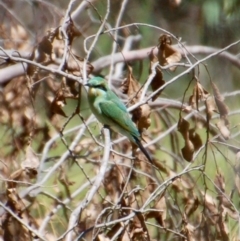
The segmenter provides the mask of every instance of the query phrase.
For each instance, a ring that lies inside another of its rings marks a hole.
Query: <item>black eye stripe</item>
[[[94,87],[107,91],[106,90],[105,86],[101,85],[98,85]]]

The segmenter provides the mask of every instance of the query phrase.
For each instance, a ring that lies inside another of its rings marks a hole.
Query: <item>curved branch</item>
[[[114,64],[126,61],[126,62],[131,61],[141,60],[147,58],[150,52],[153,48],[155,48],[154,53],[157,54],[157,50],[156,46],[151,46],[153,47],[150,47],[138,50],[134,50],[120,53],[116,53],[113,57]],[[186,49],[188,54],[197,55],[208,55],[216,52],[221,50],[222,49],[212,47],[197,45],[193,46],[186,46],[185,49]],[[100,58],[92,63],[94,67],[94,73],[97,73],[111,64],[111,55],[109,55]],[[219,54],[218,55],[218,56],[227,60],[231,63],[238,68],[240,68],[240,59],[235,55],[229,52],[225,51]],[[182,54],[184,54],[182,49],[178,48],[178,51]]]
[[[110,152],[110,133],[109,129],[104,128],[104,134],[105,144],[103,160],[102,160],[100,169],[98,174],[94,182],[92,187],[89,191],[85,198],[75,209],[71,214],[68,225],[68,229],[66,239],[66,241],[71,241],[73,232],[72,231],[75,226],[77,221],[81,215],[81,213],[86,206],[90,203],[93,197],[99,188],[104,178],[107,169]]]
[[[94,67],[93,74],[98,74],[103,69],[111,65],[111,60],[113,57],[113,64],[124,62],[140,60],[148,58],[148,56],[152,48],[157,47],[155,46],[144,48],[144,49],[128,51],[124,51],[121,53],[117,53],[113,55],[109,55],[102,57],[95,61],[91,63]],[[0,84],[10,81],[12,78],[20,76],[24,74],[24,69],[21,63],[16,64],[5,68],[0,69]],[[186,46],[185,48],[188,54],[199,55],[207,55],[212,54],[218,51],[221,51],[221,49],[199,45],[193,46]],[[235,55],[227,51],[225,51],[220,53],[213,57],[219,56],[220,57],[227,60],[236,67],[240,69],[240,59]],[[17,62],[21,62],[32,63],[31,61],[25,61],[21,58],[13,57],[15,56],[4,54],[1,50],[0,54],[0,58],[7,58],[13,60]],[[39,68],[47,71],[48,67],[35,64]],[[57,73],[61,75],[62,73],[53,70],[53,68],[49,68],[49,71],[53,73]],[[179,50],[183,55],[183,50],[179,48]],[[157,49],[155,49],[155,54],[157,53]],[[24,57],[28,55],[23,53]],[[69,73],[68,76],[69,78]]]

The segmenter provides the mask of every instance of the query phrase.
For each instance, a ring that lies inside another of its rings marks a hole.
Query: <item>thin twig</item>
[[[26,223],[20,218],[10,209],[0,201],[0,206],[15,219],[24,226],[31,232],[36,235],[36,237],[40,238],[42,240],[46,241],[48,240],[44,238],[39,232],[35,230]]]
[[[109,129],[104,128],[104,133],[105,145],[103,158],[99,172],[91,188],[83,201],[77,207],[71,214],[68,225],[68,229],[66,237],[66,241],[71,241],[72,239],[73,233],[72,231],[75,226],[77,221],[81,215],[82,212],[91,201],[101,184],[104,178],[107,168],[109,158],[110,150],[110,133]]]

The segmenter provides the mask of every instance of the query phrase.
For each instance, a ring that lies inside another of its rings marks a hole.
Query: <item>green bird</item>
[[[152,159],[147,151],[143,146],[141,142],[141,136],[136,126],[130,117],[126,107],[124,104],[114,92],[110,90],[106,81],[106,80],[100,77],[95,77],[90,79],[86,85],[89,86],[88,95],[88,99],[90,107],[93,113],[96,117],[103,125],[108,127],[118,133],[120,133],[125,136],[133,143],[137,145],[151,163]]]

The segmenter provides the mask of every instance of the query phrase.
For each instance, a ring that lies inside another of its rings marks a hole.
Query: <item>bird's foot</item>
[[[104,125],[103,128],[105,128],[110,129],[109,125]]]
[[[101,127],[101,132],[103,135],[103,130],[104,128],[109,129],[110,129],[109,125],[103,125],[102,129]]]

